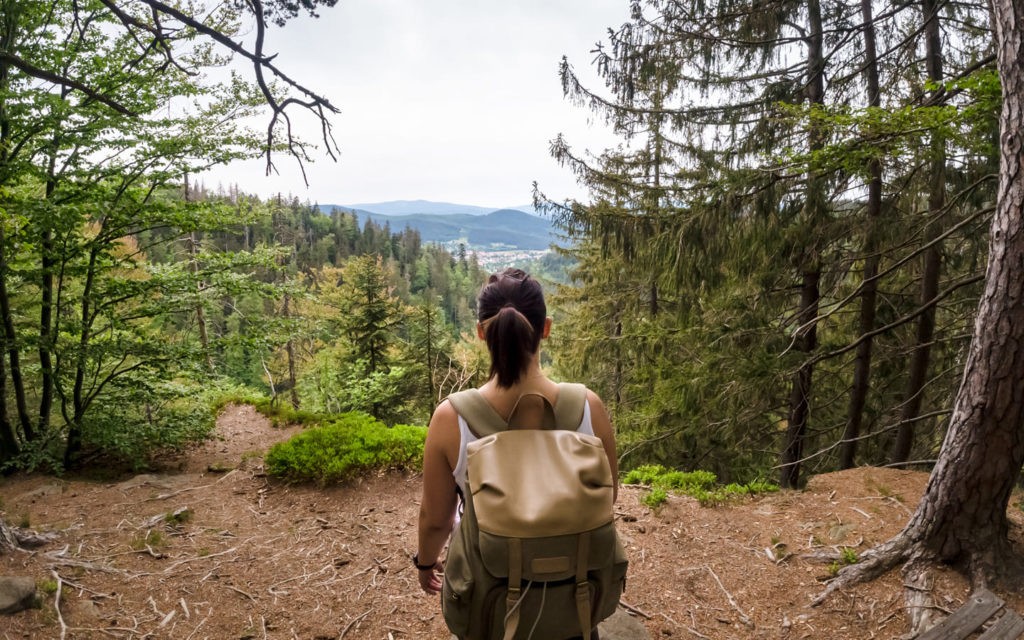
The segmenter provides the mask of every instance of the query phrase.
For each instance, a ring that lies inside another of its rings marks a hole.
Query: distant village
[[[539,250],[531,250],[516,249],[512,250],[472,250],[471,253],[475,254],[481,267],[488,271],[493,271],[510,266],[520,266],[538,260],[548,253],[551,249]]]

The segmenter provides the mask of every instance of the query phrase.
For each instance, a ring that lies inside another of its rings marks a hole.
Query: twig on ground
[[[164,570],[163,573],[169,573],[178,567],[184,564],[198,560],[202,560],[228,554],[236,551],[238,548],[233,547],[225,551],[201,556],[197,556],[180,560],[171,565]]]
[[[353,626],[364,618],[374,610],[371,608],[366,611],[355,618],[351,621],[346,626],[342,631],[338,637],[338,640],[342,640]]]
[[[209,615],[201,621],[199,623],[187,637],[186,640],[190,640],[199,630],[206,622],[211,617]]]
[[[663,613],[658,613],[663,617],[675,626],[680,627],[686,630],[693,635],[704,640],[712,640],[710,637],[703,634],[691,627],[686,625],[682,625],[669,616]]]
[[[733,608],[739,615],[741,620],[746,626],[750,627],[754,626],[749,617],[742,611],[729,591],[725,589],[723,584],[717,575],[710,566],[706,565],[704,566],[717,583],[720,588],[726,596],[728,601]]]
[[[130,579],[151,575],[148,573],[133,573],[107,566],[93,563],[55,556],[47,554],[47,558],[51,561],[51,568],[58,565],[76,567],[89,570],[122,575]]]
[[[257,598],[250,594],[238,588],[231,585],[225,585],[230,589],[242,595],[247,597],[254,602],[256,602]]]
[[[63,618],[60,605],[62,592],[63,581],[57,572],[51,569],[51,574],[57,582],[54,605],[61,628],[60,638],[63,640],[66,636],[68,628]]]
[[[644,618],[650,620],[652,616],[635,606],[630,604],[624,600],[620,598],[618,605],[630,612],[643,617]]]

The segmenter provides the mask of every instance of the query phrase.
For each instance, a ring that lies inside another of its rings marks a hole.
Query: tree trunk
[[[914,349],[910,361],[906,391],[904,396],[899,425],[891,454],[891,462],[904,462],[909,459],[914,439],[914,425],[920,414],[928,373],[935,326],[935,298],[938,294],[942,259],[940,244],[931,242],[942,233],[941,219],[946,202],[946,179],[945,172],[946,162],[945,139],[939,132],[933,132],[931,140],[931,159],[926,242],[932,243],[925,253],[920,293],[920,306],[927,307],[918,320]],[[937,0],[922,0],[926,53],[926,67],[929,80],[938,83],[943,80],[943,65],[941,35]]]
[[[294,409],[298,409],[300,405],[300,401],[296,387],[297,380],[296,369],[296,362],[294,346],[294,342],[290,334],[291,329],[289,327],[289,338],[286,343],[286,351],[288,371],[288,381],[291,405]],[[286,319],[290,317],[290,295],[285,293],[283,305],[283,315]]]
[[[821,271],[815,229],[825,212],[824,178],[819,174],[809,169],[802,224],[808,226],[811,245],[803,248],[800,305],[796,320],[800,328],[794,342],[794,349],[806,357],[793,377],[789,404],[788,425],[780,461],[780,483],[783,488],[796,488],[799,484],[801,463],[809,419],[813,369],[811,355],[817,346],[816,320],[820,298],[819,286]],[[810,0],[808,4],[808,66],[807,101],[813,105],[824,104],[824,77],[823,34],[820,1]],[[808,146],[812,152],[823,147],[824,137],[816,125],[811,123],[808,136]]]
[[[0,356],[0,462],[10,459],[20,452],[20,445],[16,431],[9,418],[7,403],[6,372],[3,360]],[[3,325],[0,323],[0,342],[4,337]]]
[[[1000,567],[1003,554],[1009,552],[1007,510],[1010,494],[1024,464],[1024,165],[1024,58],[1024,4],[1013,0],[995,0],[993,4],[1002,90],[1000,184],[991,231],[985,290],[981,299],[961,388],[958,392],[942,452],[908,531],[919,532],[922,543],[944,561],[965,559],[977,579]]]
[[[86,409],[85,388],[86,370],[88,362],[88,351],[92,338],[91,330],[94,314],[91,304],[91,298],[95,281],[99,249],[95,246],[90,250],[81,299],[81,325],[73,388],[71,396],[73,412],[69,423],[64,455],[64,464],[67,469],[74,465],[76,457],[82,447],[82,420]]]
[[[803,455],[803,446],[809,420],[813,367],[809,361],[804,361],[794,375],[790,398],[786,442],[781,456],[780,485],[785,488],[795,488],[799,485],[801,462]],[[802,326],[818,315],[819,288],[820,272],[816,270],[804,274],[801,292],[800,312],[797,322]],[[796,339],[795,350],[808,356],[817,347],[816,323],[810,322]]]
[[[905,529],[893,539],[862,555],[862,562],[845,568],[816,602],[839,588],[874,577],[902,561],[923,558],[958,564],[967,571],[975,586],[983,586],[1001,570],[1012,577],[1020,562],[1012,562],[1007,512],[1010,496],[1024,464],[1024,124],[1024,56],[1024,4],[1013,0],[994,0],[993,7],[1003,102],[1000,120],[1000,176],[996,208],[991,227],[985,288],[980,301],[962,383],[955,399],[946,438],[918,508]]]
[[[215,373],[215,367],[210,349],[209,342],[208,329],[203,306],[201,301],[197,301],[195,308],[195,312],[198,331],[205,364],[207,369],[211,373]],[[198,276],[200,268],[198,260],[198,239],[196,233],[191,232],[188,239],[190,250],[190,258],[192,271],[194,275]],[[197,299],[201,294],[203,284],[201,281],[196,281],[196,289]]]
[[[3,446],[0,456],[0,460],[5,460],[17,454],[19,450],[19,437],[15,426],[10,420],[7,402],[8,397],[7,376],[3,360],[4,354],[7,350],[7,313],[0,320],[0,442]],[[10,124],[3,95],[9,85],[9,66],[5,63],[0,63],[0,169],[7,165],[10,136]],[[0,303],[0,310],[7,307],[6,274],[6,258],[4,222],[0,219],[0,297],[4,302]],[[5,15],[0,22],[0,47],[7,49],[14,37],[15,22],[10,15]]]
[[[5,243],[5,234],[2,223],[0,223],[0,320],[3,324],[4,350],[9,358],[10,368],[10,377],[13,389],[18,418],[25,440],[30,441],[35,440],[36,434],[29,413],[21,369],[19,349],[17,343],[14,322],[7,287],[7,267]]]
[[[211,373],[215,373],[215,368],[209,346],[208,332],[204,309],[200,299],[203,282],[197,280],[196,285],[197,302],[195,309],[196,318],[200,341],[207,370]],[[198,234],[194,231],[189,233],[188,241],[189,245],[190,264],[193,275],[198,276],[200,269],[198,258],[199,245]],[[188,204],[191,200],[191,192],[189,178],[187,172],[184,176],[184,201]]]
[[[843,469],[853,468],[863,417],[863,412],[869,390],[873,345],[872,333],[875,327],[877,292],[877,277],[880,258],[877,252],[877,229],[882,207],[882,167],[879,159],[871,159],[868,165],[869,174],[868,195],[866,206],[867,227],[864,242],[864,267],[862,281],[858,333],[862,338],[855,351],[854,370],[846,423],[840,454],[839,466]],[[868,107],[880,107],[880,84],[871,0],[861,0],[862,17],[864,21],[865,75],[868,93]]]
[[[45,228],[41,234],[40,250],[41,256],[41,268],[40,290],[41,300],[39,326],[39,342],[38,351],[40,367],[40,392],[38,422],[39,433],[44,433],[49,427],[54,397],[54,381],[52,353],[54,345],[53,333],[54,269],[57,263],[55,259],[54,234],[52,228]],[[47,199],[51,199],[56,188],[56,149],[60,139],[55,134],[48,164],[48,177],[45,193]]]

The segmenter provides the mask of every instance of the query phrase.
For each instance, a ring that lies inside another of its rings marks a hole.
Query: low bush
[[[348,480],[374,470],[393,468],[421,468],[426,428],[406,425],[387,426],[370,416],[360,412],[352,412],[335,417],[330,421],[303,431],[285,442],[273,445],[265,459],[267,472],[290,482],[314,482],[321,485]]]
[[[720,504],[745,496],[768,492],[777,491],[780,487],[763,481],[755,481],[744,484],[731,483],[723,486],[716,486],[717,477],[713,473],[699,470],[687,472],[666,469],[661,465],[644,465],[627,472],[623,478],[623,483],[644,485],[651,488],[651,492],[641,499],[646,505],[654,508],[664,503],[667,498],[667,492],[671,491],[695,498],[704,506]]]

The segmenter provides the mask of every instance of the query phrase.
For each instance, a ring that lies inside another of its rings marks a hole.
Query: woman
[[[486,342],[491,357],[490,378],[478,391],[499,415],[507,419],[524,394],[539,393],[557,405],[559,387],[542,372],[539,360],[540,341],[548,336],[551,328],[540,284],[520,269],[507,269],[491,277],[478,295],[478,337]],[[418,552],[414,559],[418,571],[420,587],[429,594],[438,594],[443,586],[439,574],[442,568],[440,555],[455,525],[459,487],[464,488],[466,480],[465,448],[475,437],[447,399],[437,407],[431,419],[425,444],[423,469],[424,485],[419,518]],[[588,389],[586,408],[578,431],[594,435],[601,440],[610,464],[613,478],[617,478],[617,462],[613,430],[605,408],[599,397]],[[516,411],[517,420],[525,424],[541,424],[544,416],[544,401],[534,396],[526,396]]]

